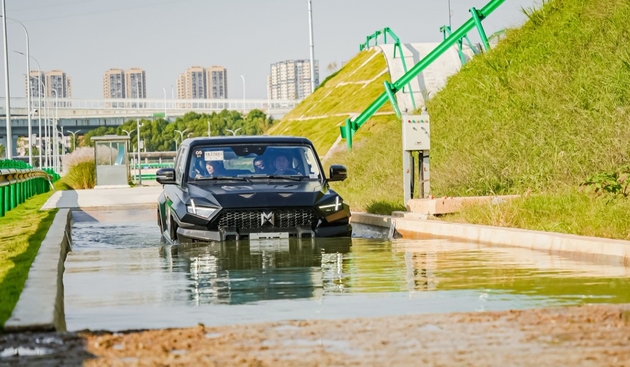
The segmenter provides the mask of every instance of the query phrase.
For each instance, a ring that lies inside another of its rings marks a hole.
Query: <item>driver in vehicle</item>
[[[291,167],[290,162],[286,155],[280,154],[274,160],[274,166],[276,170],[274,173],[276,175],[300,175],[300,173],[296,170]]]

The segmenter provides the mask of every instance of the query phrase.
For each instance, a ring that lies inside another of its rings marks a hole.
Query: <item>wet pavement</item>
[[[270,321],[332,319],[438,313],[505,310],[600,303],[630,303],[630,269],[616,264],[586,262],[524,249],[496,247],[441,239],[390,240],[357,225],[355,235],[369,238],[234,242],[206,244],[170,245],[161,240],[153,210],[126,211],[76,212],[73,230],[73,251],[69,253],[64,276],[66,322],[68,330],[121,330],[193,326],[199,323],[214,326]]]

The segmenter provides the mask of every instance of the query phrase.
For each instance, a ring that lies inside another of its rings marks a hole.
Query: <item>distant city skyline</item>
[[[270,73],[268,77],[268,91],[267,98],[272,99],[304,99],[312,93],[310,60],[287,60],[272,64],[270,68]],[[315,88],[319,87],[319,76],[320,70],[318,60],[315,60],[314,72],[315,76],[314,80]]]
[[[266,99],[267,93],[267,79],[270,65],[280,60],[309,59],[307,2],[292,0],[111,0],[105,3],[93,0],[6,0],[7,16],[22,21],[29,31],[31,56],[37,59],[44,70],[62,70],[73,78],[72,96],[76,98],[103,98],[102,82],[104,73],[113,66],[125,70],[139,66],[150,76],[146,86],[147,98],[162,98],[165,89],[168,97],[175,93],[178,76],[191,65],[222,65],[231,72],[227,81],[230,98],[242,98],[244,77],[248,98]],[[315,57],[320,63],[320,81],[327,77],[327,65],[333,61],[340,65],[353,57],[366,36],[379,29],[390,26],[404,42],[439,42],[442,38],[438,27],[448,23],[447,0],[391,0],[386,3],[375,0],[312,0],[315,50]],[[15,97],[25,97],[24,78],[27,73],[24,56],[12,51],[25,52],[24,32],[18,24],[7,21],[11,93]],[[508,0],[483,23],[488,35],[502,28],[519,26],[526,18],[520,9],[533,7],[539,0]],[[489,0],[450,0],[454,30],[471,16],[467,10],[473,6],[481,9]],[[473,42],[478,42],[478,36],[474,30],[470,35]],[[4,83],[3,73],[0,82]]]

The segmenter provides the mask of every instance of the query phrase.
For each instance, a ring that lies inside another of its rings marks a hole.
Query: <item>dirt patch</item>
[[[194,365],[217,366],[408,366],[413,365],[510,366],[630,366],[630,305],[617,306],[589,306],[518,311],[404,316],[365,319],[279,322],[223,327],[198,327],[183,329],[159,330],[118,334],[79,333],[87,340],[87,350],[97,358],[85,361],[87,366],[175,366]]]

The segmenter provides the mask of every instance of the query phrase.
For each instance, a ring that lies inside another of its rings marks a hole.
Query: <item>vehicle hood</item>
[[[223,208],[258,208],[281,207],[305,207],[312,206],[327,195],[327,188],[317,181],[290,182],[282,181],[280,182],[226,182],[198,183],[189,185],[189,196],[202,206],[204,202],[210,205],[216,202]]]

